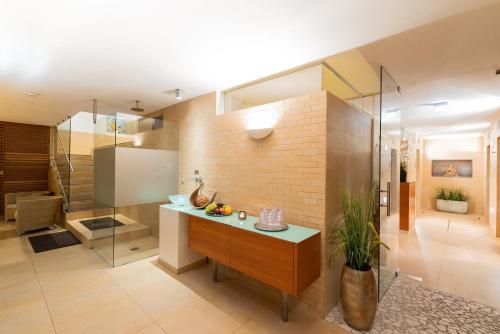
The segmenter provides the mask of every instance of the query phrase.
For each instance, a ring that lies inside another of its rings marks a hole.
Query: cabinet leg
[[[215,284],[218,280],[218,268],[217,263],[214,259],[213,262],[213,281]]]
[[[288,293],[287,293],[283,291],[282,294],[282,299],[281,314],[281,318],[283,322],[288,322]]]

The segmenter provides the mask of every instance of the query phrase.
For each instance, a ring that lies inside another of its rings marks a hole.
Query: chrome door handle
[[[387,216],[390,216],[391,214],[391,182],[387,182],[387,189],[385,190],[380,189],[380,193],[387,193],[387,199],[386,204],[380,203],[381,208],[382,207],[386,207],[387,209]]]

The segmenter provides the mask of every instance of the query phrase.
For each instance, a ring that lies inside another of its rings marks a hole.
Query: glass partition
[[[96,120],[93,126],[93,201],[93,213],[91,218],[87,221],[91,228],[93,249],[111,266],[114,266],[115,224],[115,173],[116,175],[115,159],[116,132],[114,128],[116,117],[115,113],[97,113]]]
[[[159,240],[159,205],[168,203],[168,196],[178,192],[178,173],[179,145],[177,124],[163,121],[162,117],[152,118],[122,113],[114,113],[107,115],[98,115],[95,127],[94,146],[94,196],[96,216],[102,220],[97,221],[93,231],[94,248],[111,266],[117,266],[158,254]]]
[[[390,250],[380,246],[377,258],[377,270],[379,299],[380,301],[399,272],[399,202],[401,125],[400,92],[397,84],[382,66],[380,72],[380,90],[379,103],[380,107],[376,112],[375,119],[375,136],[376,146],[374,151],[375,165],[374,179],[377,187],[377,202],[376,221],[382,241],[389,246]]]
[[[322,64],[312,66],[258,81],[253,83],[224,92],[224,112],[229,112],[266,104],[282,100],[316,92],[321,91],[322,73]]]

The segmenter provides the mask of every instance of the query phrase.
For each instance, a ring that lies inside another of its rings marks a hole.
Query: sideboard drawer
[[[213,259],[223,264],[228,265],[230,264],[230,226],[214,222],[194,216],[189,216],[188,243],[189,248],[198,253]]]

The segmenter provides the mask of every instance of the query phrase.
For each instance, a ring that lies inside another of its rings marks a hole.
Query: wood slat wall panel
[[[5,193],[44,190],[48,190],[48,176],[50,149],[49,147],[50,137],[50,127],[44,126],[15,123],[5,122],[0,122],[0,167],[4,172],[4,176],[0,178],[1,185],[0,190],[0,212],[4,213],[4,199]]]
[[[0,171],[4,171],[5,169],[5,131],[4,122],[0,122]],[[0,175],[0,215],[3,215],[4,209],[5,196],[4,183],[4,175]]]

